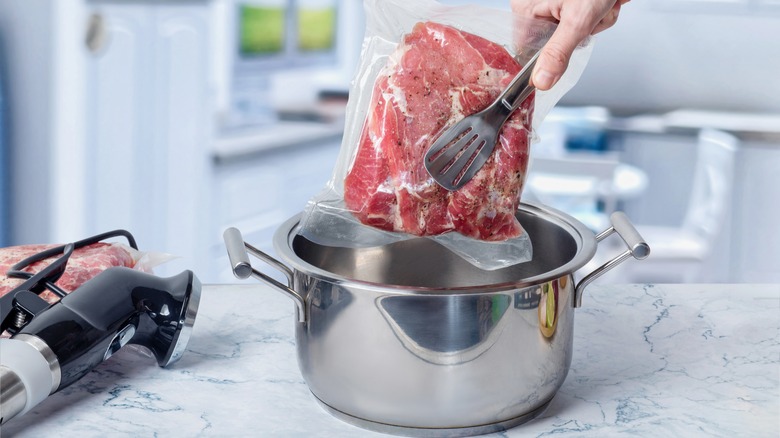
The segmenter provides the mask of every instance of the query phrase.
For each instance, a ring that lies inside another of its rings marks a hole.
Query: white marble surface
[[[628,435],[641,436],[780,437],[780,285],[616,285],[589,287],[575,318],[574,358],[568,377],[546,412],[537,419],[495,436],[535,436],[578,437]],[[313,400],[297,368],[293,331],[293,304],[285,297],[261,285],[204,287],[201,307],[185,357],[169,369],[158,368],[153,359],[128,346],[72,386],[48,398],[34,410],[11,421],[0,430],[2,437],[178,436],[382,437],[332,418]]]

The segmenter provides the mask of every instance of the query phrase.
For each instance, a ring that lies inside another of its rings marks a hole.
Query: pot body
[[[296,338],[299,364],[303,375],[312,392],[322,403],[354,420],[414,429],[469,429],[479,425],[500,425],[504,428],[527,420],[540,413],[563,383],[571,362],[574,310],[572,280],[570,274],[542,284],[488,293],[462,294],[397,294],[336,283],[298,273],[300,287],[307,287],[307,322],[296,323]],[[546,308],[554,302],[549,314]]]
[[[283,225],[275,235],[275,250],[292,269],[293,289],[303,298],[295,333],[300,369],[313,394],[333,413],[353,423],[384,431],[415,435],[417,431],[471,434],[502,429],[538,416],[562,384],[571,363],[575,287],[571,274],[594,256],[596,244],[594,234],[574,219],[553,210],[523,205],[517,216],[531,239],[534,250],[532,261],[491,272],[477,268],[430,239],[414,239],[376,248],[337,248],[318,245],[296,234],[296,218]]]

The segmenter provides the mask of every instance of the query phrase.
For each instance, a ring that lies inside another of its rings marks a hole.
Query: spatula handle
[[[535,87],[530,84],[531,75],[539,55],[538,51],[523,67],[517,75],[513,79],[503,93],[499,96],[502,106],[507,109],[510,113],[517,109],[524,100],[534,91]]]

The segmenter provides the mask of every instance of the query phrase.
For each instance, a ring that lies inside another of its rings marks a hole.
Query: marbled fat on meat
[[[478,112],[493,102],[521,67],[503,47],[480,37],[440,24],[427,22],[418,24],[404,38],[377,79],[354,161],[345,179],[344,199],[347,207],[362,223],[385,230],[403,232],[421,236],[457,231],[466,236],[487,241],[500,241],[519,236],[523,232],[515,216],[528,162],[528,147],[534,96],[529,97],[505,124],[492,156],[472,180],[456,192],[450,192],[435,183],[426,171],[423,161],[425,153],[441,132],[466,116]]]
[[[133,267],[136,261],[127,249],[117,245],[100,242],[74,250],[67,263],[65,272],[55,284],[66,292],[72,292],[84,283],[110,267],[118,266]],[[26,245],[10,247],[0,249],[0,296],[4,295],[25,281],[24,279],[10,278],[5,275],[11,266],[28,257],[59,245],[47,244],[39,245]],[[37,273],[55,260],[57,256],[48,259],[36,262],[23,269],[25,272]],[[40,296],[50,303],[55,302],[60,298],[48,291],[44,291]]]

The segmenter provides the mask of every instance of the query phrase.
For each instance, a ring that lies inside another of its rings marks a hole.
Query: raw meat
[[[492,156],[473,179],[458,191],[450,192],[440,186],[428,175],[423,163],[424,154],[443,129],[491,104],[521,67],[503,47],[480,37],[441,24],[427,22],[418,24],[404,38],[377,79],[354,161],[345,179],[344,198],[346,206],[362,223],[385,230],[404,232],[420,236],[433,235],[456,231],[466,236],[487,241],[500,241],[519,236],[522,229],[515,216],[528,162],[528,149],[534,95],[530,96],[505,124]]]
[[[67,292],[71,292],[84,283],[110,267],[117,266],[134,267],[135,261],[129,250],[119,245],[99,242],[75,250],[68,260],[65,272],[55,284]],[[42,245],[28,245],[9,247],[0,249],[0,296],[4,295],[22,283],[24,279],[11,278],[4,276],[11,266],[28,257],[58,245],[40,244]],[[36,273],[50,264],[56,257],[36,262],[23,270],[27,272]],[[60,298],[47,290],[39,295],[50,303],[56,302]]]

